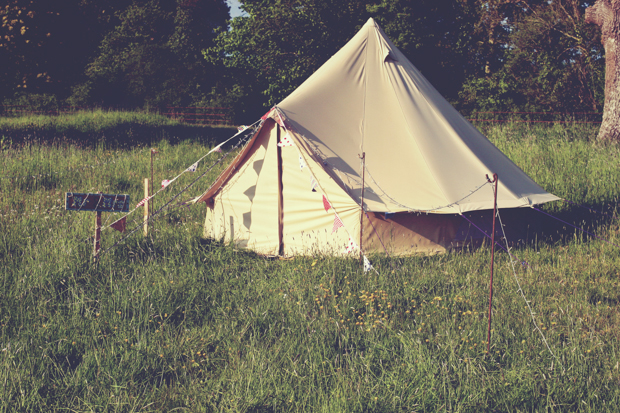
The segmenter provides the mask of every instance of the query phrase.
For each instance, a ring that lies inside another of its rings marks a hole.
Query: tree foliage
[[[267,107],[281,101],[344,45],[370,17],[374,18],[399,48],[446,98],[463,110],[599,111],[603,101],[604,53],[596,27],[584,23],[584,11],[589,2],[582,0],[300,0],[241,0],[243,15],[230,20],[225,0],[70,0],[60,2],[37,0],[8,0],[8,4],[0,7],[0,98],[33,93],[41,95],[40,101],[52,102],[56,99],[71,103],[132,106],[153,106],[198,103],[233,106],[243,122],[255,119]]]
[[[493,110],[506,110],[557,111],[563,112],[578,111],[598,111],[602,108],[603,93],[601,81],[604,73],[600,37],[584,21],[584,12],[588,2],[576,0],[533,1],[508,2],[519,7],[499,22],[503,32],[501,46],[503,50],[496,55],[496,59],[484,75],[471,77],[465,84],[461,93],[461,105],[472,109]]]
[[[136,0],[125,9],[116,13],[118,24],[106,35],[101,44],[99,55],[87,66],[86,73],[92,81],[85,86],[90,89],[90,98],[109,104],[128,104],[134,106],[172,104],[187,104],[209,93],[217,70],[203,59],[201,51],[210,46],[216,28],[224,26],[228,16],[228,7],[223,0],[215,1],[185,0]]]

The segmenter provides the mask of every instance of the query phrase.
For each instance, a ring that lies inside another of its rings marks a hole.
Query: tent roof
[[[359,32],[338,52],[290,95],[277,105],[289,124],[301,135],[357,203],[361,201],[362,177],[361,153],[365,153],[365,209],[378,212],[392,212],[417,210],[438,213],[459,213],[467,211],[494,208],[491,187],[485,188],[486,176],[499,175],[498,206],[502,208],[529,206],[559,199],[541,188],[452,107],[393,44],[373,19],[369,19]]]

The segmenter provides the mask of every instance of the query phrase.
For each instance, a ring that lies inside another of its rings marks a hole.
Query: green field
[[[377,272],[362,273],[357,260],[316,256],[286,260],[268,259],[201,237],[205,205],[167,208],[154,219],[148,238],[140,230],[122,240],[126,236],[109,228],[103,231],[103,254],[97,266],[92,263],[93,212],[64,211],[65,191],[130,193],[133,206],[143,195],[142,180],[150,175],[150,146],[158,148],[154,169],[155,183],[176,176],[234,130],[192,127],[138,126],[131,122],[101,126],[91,119],[64,129],[53,127],[19,126],[4,118],[0,122],[1,161],[0,200],[0,411],[143,412],[167,411],[340,412],[618,411],[620,400],[620,248],[577,232],[552,242],[540,240],[513,250],[515,256],[529,265],[513,264],[505,252],[496,253],[491,352],[486,354],[488,287],[490,252],[488,247],[433,256],[392,259],[382,256],[369,256]],[[489,138],[547,191],[614,216],[583,221],[588,230],[620,246],[615,208],[620,194],[620,147],[596,144],[596,128],[577,124],[547,127],[481,125]],[[221,157],[216,153],[209,155],[195,173],[185,173],[155,199],[155,209],[161,208]],[[226,159],[170,204],[171,207],[203,192],[226,163]],[[579,208],[558,201],[544,210],[570,220]],[[128,216],[128,230],[140,225],[141,210]],[[121,215],[103,213],[106,226]],[[535,314],[534,321],[521,291]]]

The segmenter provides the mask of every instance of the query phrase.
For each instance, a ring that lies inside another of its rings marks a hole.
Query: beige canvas
[[[226,242],[232,241],[238,246],[248,248],[267,255],[277,255],[279,251],[280,239],[278,229],[279,218],[278,201],[278,168],[276,154],[276,139],[277,129],[271,123],[271,127],[264,127],[248,147],[244,156],[238,159],[234,171],[220,188],[216,197],[212,197],[211,205],[208,209],[205,225],[205,235],[211,238],[220,239]]]
[[[529,206],[559,199],[541,188],[504,155],[451,106],[392,43],[371,18],[352,40],[348,43],[294,92],[277,105],[286,119],[305,139],[314,152],[320,154],[329,169],[338,175],[355,201],[360,204],[362,173],[359,154],[366,153],[366,168],[365,209],[378,212],[425,211],[436,213],[460,213],[472,210],[493,208],[493,201],[488,188],[471,193],[486,182],[485,175],[499,174],[498,204],[500,208]]]

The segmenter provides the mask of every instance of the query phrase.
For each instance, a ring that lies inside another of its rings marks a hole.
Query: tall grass
[[[315,256],[287,260],[269,259],[201,237],[205,208],[200,205],[168,211],[155,221],[148,238],[137,232],[92,265],[93,213],[63,211],[64,190],[130,193],[133,205],[142,195],[141,181],[150,174],[150,152],[139,148],[115,149],[32,145],[3,150],[3,168],[15,176],[50,173],[46,179],[0,177],[0,411],[375,411],[616,411],[620,401],[618,283],[620,251],[610,244],[577,236],[556,244],[538,243],[513,251],[526,265],[517,264],[514,276],[508,255],[500,252],[496,257],[491,352],[486,354],[489,251],[485,248],[428,257],[390,259],[380,256],[370,257],[377,272],[363,273],[357,260]],[[591,139],[565,139],[573,131],[500,127],[486,130],[490,138],[545,188],[577,202],[601,205],[616,200],[617,188],[591,176],[605,176],[617,182],[617,148],[597,146]],[[156,180],[170,178],[185,169],[210,148],[201,142],[189,141],[174,145],[161,140],[155,166]],[[187,173],[156,202],[160,206],[196,175]],[[619,245],[616,220],[598,230],[612,242]],[[215,169],[188,193],[188,198],[203,191],[219,172]],[[110,230],[103,233],[103,249],[110,247],[124,235]],[[516,284],[515,276],[535,313],[536,329]],[[212,154],[196,173],[216,161],[218,154]],[[104,214],[104,220],[116,219],[116,214]],[[97,169],[79,169],[98,162]]]

